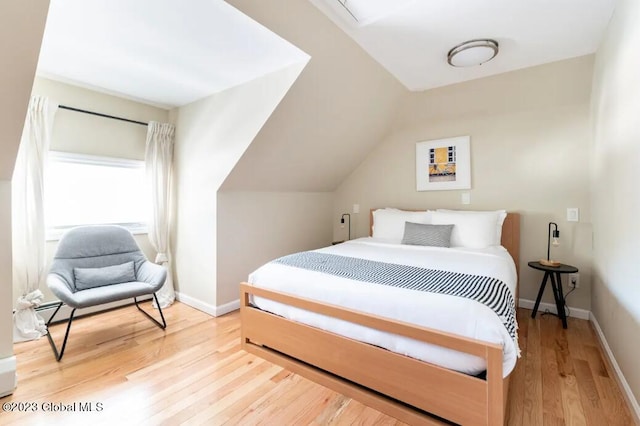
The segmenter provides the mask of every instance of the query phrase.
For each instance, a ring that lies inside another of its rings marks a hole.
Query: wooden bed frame
[[[503,359],[501,346],[448,333],[279,292],[258,288],[246,283],[241,283],[241,334],[242,348],[265,359],[409,424],[446,424],[443,419],[460,424],[487,425],[501,425],[505,422],[509,377],[503,379],[502,368]],[[444,368],[300,323],[258,309],[250,305],[250,294],[299,308],[474,355],[485,359],[487,365],[486,380]],[[509,213],[503,225],[502,244],[510,253],[518,268],[519,256],[519,214]]]

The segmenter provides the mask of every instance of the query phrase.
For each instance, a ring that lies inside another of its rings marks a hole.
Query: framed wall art
[[[471,189],[470,156],[470,136],[462,136],[450,138],[426,141],[416,143],[416,173],[417,191],[440,190]]]

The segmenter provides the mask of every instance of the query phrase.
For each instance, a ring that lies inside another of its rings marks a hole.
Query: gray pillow
[[[444,225],[422,224],[409,222],[405,222],[405,229],[402,244],[441,247],[450,247],[451,235],[454,225]]]
[[[75,286],[77,290],[84,290],[97,287],[128,282],[136,281],[134,262],[130,261],[122,264],[98,268],[74,268]]]

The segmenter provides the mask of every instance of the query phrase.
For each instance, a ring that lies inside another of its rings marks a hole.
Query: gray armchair
[[[155,294],[164,284],[167,272],[163,267],[148,261],[127,229],[115,225],[78,226],[66,232],[60,240],[46,282],[51,291],[59,298],[60,302],[46,325],[49,326],[64,303],[72,308],[62,346],[59,352],[49,332],[47,335],[57,360],[60,361],[64,353],[71,325],[76,309],[89,307],[130,298],[133,298],[137,308],[160,328],[166,329],[166,322]],[[139,306],[137,297],[152,294],[158,308],[162,322],[157,321]]]

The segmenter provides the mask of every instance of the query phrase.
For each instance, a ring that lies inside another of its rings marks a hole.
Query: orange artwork
[[[445,146],[443,147],[431,148],[429,151],[429,170],[428,174],[429,178],[429,182],[450,182],[456,180],[456,146]]]

